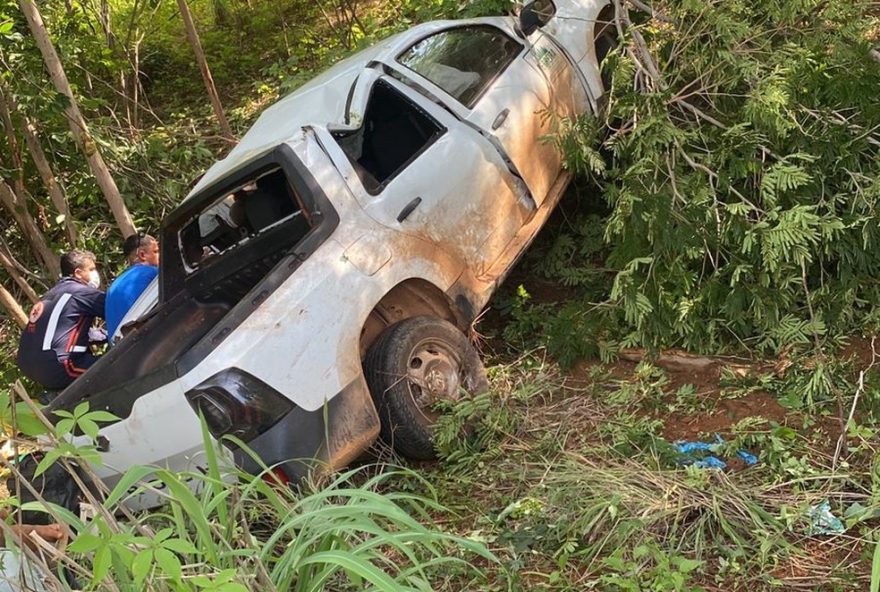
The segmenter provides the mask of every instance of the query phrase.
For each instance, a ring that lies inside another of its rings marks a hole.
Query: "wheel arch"
[[[361,330],[359,349],[362,360],[371,345],[386,327],[405,319],[417,316],[426,315],[438,317],[450,322],[464,332],[468,331],[473,315],[471,303],[462,297],[453,299],[440,288],[430,281],[420,278],[408,278],[395,285],[381,298],[368,315]]]

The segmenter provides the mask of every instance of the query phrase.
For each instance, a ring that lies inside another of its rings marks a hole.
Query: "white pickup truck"
[[[346,59],[266,110],[231,153],[208,170],[189,196],[163,222],[160,233],[161,257],[157,304],[144,299],[133,315],[151,309],[122,341],[52,403],[49,410],[70,409],[84,400],[121,418],[100,429],[104,463],[98,473],[111,482],[132,465],[154,465],[183,470],[197,467],[203,450],[199,413],[216,439],[235,436],[282,476],[295,480],[315,465],[341,467],[362,453],[380,435],[406,457],[429,458],[434,454],[431,436],[436,401],[487,387],[483,368],[466,335],[473,320],[545,222],[571,179],[556,148],[543,137],[551,132],[549,113],[568,118],[596,110],[604,89],[598,66],[613,37],[607,0],[546,0],[527,4],[517,16],[422,23]],[[227,439],[231,456],[246,470],[258,469],[252,458]]]

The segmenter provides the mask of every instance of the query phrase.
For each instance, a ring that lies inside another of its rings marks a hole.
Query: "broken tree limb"
[[[7,273],[22,290],[30,301],[34,303],[38,302],[39,298],[37,294],[17,268],[14,261],[4,253],[2,249],[0,249],[0,264],[6,269]]]
[[[8,211],[19,226],[24,237],[32,247],[35,255],[47,270],[55,277],[60,276],[60,263],[58,255],[51,248],[28,210],[24,199],[20,196],[4,181],[0,178],[0,202]]]
[[[69,208],[69,204],[63,188],[59,183],[46,156],[38,137],[36,127],[27,117],[22,116],[22,128],[29,151],[52,201],[59,214],[64,217],[63,221],[67,237],[71,247],[75,249],[77,242],[77,230]]]
[[[205,85],[210,98],[215,115],[219,123],[222,134],[231,143],[235,143],[235,138],[225,114],[218,94],[195,26],[187,4],[185,0],[178,0],[178,4],[184,23],[188,39],[192,48]]]
[[[13,185],[17,193],[21,195],[25,194],[24,175],[24,166],[21,154],[20,146],[16,136],[9,107],[2,92],[0,92],[0,121],[2,121],[6,133],[9,152],[13,166],[16,171],[16,176],[13,180]]]
[[[68,201],[62,186],[58,182],[42,147],[35,124],[23,113],[19,111],[18,106],[4,85],[0,81],[0,111],[4,111],[8,114],[16,114],[29,152],[56,209],[60,215],[64,216],[64,225],[71,248],[75,248],[77,240],[77,231],[69,209]],[[7,118],[10,128],[13,124],[11,116]]]
[[[16,322],[19,327],[24,327],[28,321],[28,316],[16,300],[12,294],[8,291],[4,285],[0,284],[0,303],[12,319]]]
[[[668,23],[673,23],[674,21],[663,13],[656,10],[640,0],[627,0],[628,3],[637,9],[649,15],[656,20]]]
[[[654,365],[671,370],[702,370],[720,365],[725,362],[717,358],[693,355],[679,350],[672,350],[661,353],[655,357],[651,357],[645,349],[626,349],[620,351],[618,355],[621,359],[632,362],[640,362],[648,359]]]

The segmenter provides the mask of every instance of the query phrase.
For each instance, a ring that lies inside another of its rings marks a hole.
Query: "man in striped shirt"
[[[94,254],[87,251],[72,250],[61,257],[62,278],[32,309],[26,326],[20,339],[17,362],[24,375],[51,390],[62,390],[86,371],[98,359],[88,350],[90,329],[96,317],[104,317],[105,293],[99,290],[100,282]]]

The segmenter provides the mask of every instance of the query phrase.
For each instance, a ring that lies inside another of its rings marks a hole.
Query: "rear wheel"
[[[404,320],[387,328],[368,350],[364,363],[365,375],[381,418],[381,437],[400,454],[412,459],[427,460],[436,458],[433,437],[434,425],[439,417],[436,404],[441,401],[456,401],[464,394],[479,394],[489,389],[484,369],[477,353],[466,337],[452,323],[433,317],[421,316]]]

